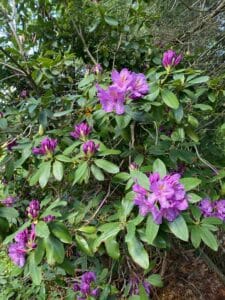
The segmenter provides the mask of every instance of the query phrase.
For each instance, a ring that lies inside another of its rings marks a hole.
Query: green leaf
[[[179,102],[175,94],[169,90],[165,90],[164,88],[161,93],[163,101],[167,106],[173,109],[178,109],[179,105]]]
[[[51,222],[49,225],[51,231],[58,239],[64,243],[72,243],[72,239],[70,234],[67,228],[63,223],[59,222]]]
[[[42,280],[42,271],[41,267],[38,267],[36,263],[35,258],[34,252],[32,252],[29,257],[29,272],[31,276],[32,280],[32,281],[34,284],[35,285],[40,285]]]
[[[75,175],[73,184],[78,183],[76,182],[82,183],[80,182],[84,181],[86,174],[88,171],[88,163],[87,161],[83,161],[85,162],[81,163],[75,172]]]
[[[0,207],[0,217],[2,217],[11,220],[9,219],[17,218],[19,215],[16,209],[12,207]]]
[[[200,227],[200,230],[201,238],[205,244],[213,250],[216,251],[218,250],[218,243],[215,236],[211,233],[211,231],[204,227]]]
[[[201,201],[202,197],[201,197],[194,193],[188,193],[187,197],[188,195],[188,201],[191,203],[196,203],[200,201]]]
[[[212,106],[205,104],[196,104],[192,106],[195,108],[197,108],[203,111],[212,111],[213,110]]]
[[[57,155],[55,158],[60,161],[64,162],[68,162],[69,163],[73,161],[74,160],[64,155]],[[73,144],[72,146],[74,146]]]
[[[197,187],[201,182],[201,180],[197,178],[191,177],[187,178],[183,178],[179,181],[184,185],[186,191],[192,190],[193,189]]]
[[[130,174],[125,172],[121,172],[117,174],[113,177],[113,181],[116,182],[121,182],[126,181],[130,179]]]
[[[99,181],[103,181],[104,179],[104,175],[102,171],[96,166],[93,164],[91,166],[91,171],[94,177]]]
[[[121,216],[121,217],[124,222],[132,210],[134,206],[134,192],[130,191],[132,192],[128,192],[122,200],[121,205],[122,205]]]
[[[195,78],[189,81],[188,80],[188,85],[192,85],[206,82],[209,80],[209,76],[201,76],[196,78]]]
[[[131,120],[131,116],[127,114],[123,115],[118,115],[115,117],[117,124],[120,129],[122,129],[126,128],[129,124]]]
[[[120,255],[119,245],[118,242],[117,242],[115,237],[113,237],[108,239],[104,241],[106,249],[106,250],[109,256],[113,258],[114,259],[119,259]]]
[[[38,238],[37,241],[37,246],[34,251],[35,259],[36,264],[39,265],[37,264],[41,263],[42,260],[45,252],[44,240],[42,238]]]
[[[153,164],[153,172],[155,172],[159,173],[159,174],[161,178],[165,176],[166,176],[167,172],[166,166],[165,165],[162,160],[158,159],[156,159]]]
[[[56,112],[53,114],[53,117],[60,117],[68,114],[72,114],[70,113],[74,110],[70,109],[69,110]]]
[[[106,160],[102,159],[96,159],[94,162],[98,167],[106,171],[106,172],[114,174],[119,172],[119,167],[112,163]]]
[[[147,279],[148,282],[152,285],[158,287],[163,287],[163,282],[161,276],[158,274],[152,274],[154,275],[150,275]]]
[[[118,20],[117,20],[114,18],[108,16],[104,16],[104,19],[107,24],[111,26],[118,26],[119,23]]]
[[[77,234],[76,233],[75,239],[77,243],[77,244],[81,251],[82,251],[89,256],[93,256],[93,253],[88,243],[84,237]]]
[[[49,179],[51,170],[51,161],[46,161],[48,162],[44,162],[41,167],[40,172],[39,183],[42,188],[44,188],[46,185]]]
[[[125,238],[128,248],[128,251],[132,258],[134,262],[144,269],[148,269],[149,265],[149,259],[148,254],[144,247],[143,248],[143,244],[136,238],[135,233],[136,228],[132,223],[128,223],[127,226],[127,234]]]
[[[204,224],[211,224],[216,225],[220,225],[224,222],[222,220],[215,217],[207,217],[203,219],[201,223]]]
[[[78,231],[85,232],[83,233],[91,234],[96,232],[96,227],[94,226],[83,226],[79,228]]]
[[[146,235],[147,242],[150,244],[152,244],[158,233],[159,229],[159,225],[154,222],[152,216],[153,215],[149,215],[147,219],[145,235]]]
[[[137,180],[138,184],[145,188],[147,190],[149,190],[150,184],[149,182],[149,178],[143,173],[139,171],[131,171],[131,175],[133,179],[133,181]]]
[[[184,241],[188,241],[189,235],[189,234],[188,230],[187,225],[183,217],[181,215],[177,217],[173,222],[169,222],[167,223],[170,230],[175,236]]]
[[[102,231],[103,231],[94,242],[93,245],[93,251],[96,252],[101,243],[106,241],[108,239],[116,236],[122,228],[119,222],[111,222],[113,223],[109,223],[105,224],[98,229]]]
[[[56,180],[61,181],[63,177],[63,172],[64,172],[63,168],[63,164],[60,162],[56,160],[53,164],[53,174]]]
[[[47,238],[49,236],[50,232],[47,224],[43,221],[39,221],[36,225],[35,228],[35,232],[38,237]]]
[[[191,239],[192,245],[196,248],[198,248],[201,242],[201,234],[200,227],[198,226],[193,226],[191,230]]]
[[[37,183],[42,172],[41,165],[43,164],[41,164],[36,172],[30,177],[29,182],[30,186],[32,186],[36,184]]]
[[[44,241],[46,252],[47,261],[49,265],[54,265],[55,263],[59,263],[59,264],[63,262],[65,255],[65,253],[63,245],[58,239],[50,235],[49,237],[44,239]]]

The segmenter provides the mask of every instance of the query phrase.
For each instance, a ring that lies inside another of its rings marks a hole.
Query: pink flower
[[[109,86],[108,89],[105,90],[101,88],[101,87],[97,85],[98,95],[98,97],[103,108],[106,112],[111,112],[115,111],[119,115],[124,113],[125,109],[124,107],[125,97],[125,93],[124,91],[119,89],[115,86]]]
[[[130,87],[133,80],[133,76],[132,72],[125,68],[118,72],[117,70],[113,70],[111,74],[112,82],[113,80],[113,85],[117,87],[119,89],[124,92],[127,92],[129,87]]]
[[[168,69],[175,66],[179,64],[182,59],[182,55],[177,55],[175,51],[171,50],[167,50],[169,51],[164,52],[162,62],[163,66],[167,69]]]
[[[48,137],[45,137],[41,142],[41,143],[40,147],[34,147],[32,150],[33,154],[38,155],[43,155],[41,156],[48,154],[52,154],[54,151],[57,145],[57,139],[52,139]]]
[[[99,145],[97,145],[93,142],[95,141],[90,140],[86,142],[85,142],[82,147],[83,151],[87,156],[91,156],[95,154],[96,151],[98,151]]]
[[[91,132],[92,131],[92,127],[91,127],[85,122],[83,122],[79,124],[74,126],[74,131],[70,133],[71,136],[76,139],[85,139],[85,137],[87,137]]]
[[[154,220],[157,224],[161,224],[164,217],[167,221],[173,221],[180,213],[182,211],[188,209],[188,203],[186,193],[183,185],[179,182],[180,178],[180,174],[172,174],[165,176],[161,179],[158,173],[152,173],[149,178],[150,183],[149,190],[145,189],[136,183],[133,187],[133,191],[135,192],[134,204],[139,206],[139,210],[140,214],[144,216],[151,212]]]

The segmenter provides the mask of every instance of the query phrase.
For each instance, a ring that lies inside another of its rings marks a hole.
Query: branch
[[[207,16],[203,19],[201,23],[196,25],[193,29],[185,33],[179,37],[178,36],[178,40],[184,40],[186,37],[187,36],[194,34],[197,31],[201,29],[204,25],[208,23],[208,21],[216,16],[223,11],[221,10],[225,8],[225,0],[222,0],[216,8]]]
[[[13,63],[18,67],[18,69],[11,66],[5,63],[0,63],[19,72],[26,76],[28,80],[30,83],[31,87],[35,89],[35,90],[38,95],[40,94],[39,89],[32,77],[30,73],[26,72],[28,71],[24,69],[11,55],[0,46],[0,51],[4,53],[6,57],[8,57],[12,62]]]
[[[86,52],[93,63],[95,65],[97,65],[97,62],[90,52],[87,45],[82,32],[81,28],[77,26],[74,20],[72,20],[73,25],[76,31],[82,42],[84,47],[84,51]]]

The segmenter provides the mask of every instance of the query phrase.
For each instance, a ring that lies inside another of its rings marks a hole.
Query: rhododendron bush
[[[208,247],[218,251],[217,231],[225,225],[225,202],[221,188],[222,181],[225,175],[222,167],[213,165],[204,158],[204,152],[200,150],[206,134],[202,126],[207,120],[223,91],[214,92],[209,77],[198,70],[187,68],[185,57],[171,49],[160,54],[160,62],[146,69],[131,70],[127,68],[109,70],[100,64],[87,68],[71,54],[67,54],[72,62],[64,65],[64,59],[57,62],[65,70],[74,64],[78,70],[76,76],[68,78],[76,87],[69,90],[54,67],[46,65],[48,58],[44,57],[37,62],[45,69],[41,77],[35,70],[32,79],[40,88],[40,92],[30,89],[23,92],[14,106],[7,97],[1,99],[0,132],[0,169],[1,173],[0,196],[0,236],[3,250],[11,267],[14,280],[26,281],[26,286],[32,287],[33,294],[25,299],[37,295],[38,299],[88,299],[149,299],[153,296],[155,289],[163,286],[162,258],[166,252],[171,251],[178,243],[190,248]],[[63,93],[55,92],[54,82],[55,78],[65,89]],[[51,290],[59,291],[57,296],[51,296]],[[213,94],[215,98],[212,102],[207,96]]]

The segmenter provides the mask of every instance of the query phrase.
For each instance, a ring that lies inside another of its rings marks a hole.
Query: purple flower
[[[216,201],[214,208],[215,206],[215,216],[225,222],[225,200],[218,200],[220,201]]]
[[[40,204],[38,200],[33,200],[29,203],[29,207],[27,209],[27,213],[30,218],[35,219],[38,217],[40,210]]]
[[[78,283],[74,283],[73,289],[75,292],[80,291],[80,285]]]
[[[102,72],[103,70],[102,66],[100,65],[102,64],[95,64],[97,65],[93,66],[92,71],[93,73],[98,74]]]
[[[171,50],[167,50],[169,51],[164,52],[162,62],[163,66],[167,69],[171,69],[170,68],[175,66],[179,64],[182,58],[182,55],[177,55],[175,51]]]
[[[204,199],[200,201],[199,207],[204,217],[215,217],[220,219],[225,222],[225,200],[221,199],[223,200],[212,201],[208,199]]]
[[[90,295],[94,297],[98,297],[100,293],[100,292],[99,288],[95,288],[95,289],[91,291]]]
[[[103,109],[104,110],[107,112],[111,112],[115,111],[117,115],[118,114],[123,114],[125,110],[124,106],[125,98],[125,92],[122,90],[118,89],[118,87],[116,86],[109,86],[108,89],[105,90],[101,88],[101,87],[97,85],[97,89],[98,93],[97,94]]]
[[[90,156],[94,155],[97,150],[98,152],[99,145],[97,145],[93,142],[95,141],[90,140],[86,142],[85,142],[82,147],[83,151],[86,154],[84,155]]]
[[[26,229],[16,234],[15,238],[15,243],[10,244],[9,247],[8,252],[9,256],[14,263],[20,267],[23,267],[25,263],[26,259],[26,255],[29,251],[33,250],[36,246],[35,240],[36,236],[35,231],[35,227],[33,223],[32,226],[31,230]]]
[[[151,286],[150,283],[144,280],[141,281],[139,278],[135,277],[136,278],[132,278],[130,281],[131,288],[130,293],[132,295],[138,295],[139,293],[139,285],[142,284],[147,294],[150,295],[151,290]]]
[[[41,155],[52,154],[54,151],[57,145],[57,139],[52,139],[48,137],[45,137],[41,142],[41,143],[40,147],[34,147],[32,150],[33,154],[37,155]]]
[[[8,250],[8,254],[11,259],[14,263],[20,267],[23,267],[25,263],[26,250],[24,246],[25,246],[24,244],[16,243],[11,243]]]
[[[199,203],[199,207],[202,213],[205,217],[210,217],[212,215],[213,209],[213,202],[208,199],[204,199]]]
[[[14,140],[10,141],[7,145],[7,149],[10,151],[12,151],[15,146],[17,146],[17,142],[15,138]]]
[[[11,196],[8,197],[1,202],[3,204],[7,207],[12,207],[16,200],[17,199]]]
[[[22,90],[20,94],[21,99],[22,98],[27,98],[25,97],[29,96],[29,92],[26,90]]]
[[[129,169],[132,170],[138,170],[139,166],[137,163],[133,162],[131,164],[130,162]]]
[[[96,281],[96,276],[94,272],[87,272],[83,274],[81,279],[83,283],[84,282],[90,284],[91,282]]]
[[[32,226],[30,232],[29,230],[28,241],[26,245],[29,251],[30,250],[35,249],[37,245],[35,242],[36,234],[35,230],[35,226],[34,224],[30,225]]]
[[[16,242],[24,245],[28,242],[29,234],[29,233],[28,229],[26,229],[22,231],[17,234],[16,233],[15,240]]]
[[[120,90],[124,92],[127,92],[131,86],[132,83],[134,79],[134,77],[133,73],[126,68],[125,68],[118,72],[117,70],[113,70],[111,74],[111,77],[113,82],[113,86],[114,86]]]
[[[43,221],[45,221],[47,223],[51,222],[55,220],[55,216],[51,215],[46,215],[48,216],[43,217]]]
[[[85,282],[81,282],[80,289],[80,290],[83,295],[87,295],[90,294],[91,291],[90,284],[89,284]]]
[[[180,178],[180,174],[176,174],[178,173],[168,175],[161,178],[158,173],[154,173],[149,176],[150,185],[148,191],[136,183],[133,187],[133,191],[135,192],[134,204],[139,206],[139,210],[140,214],[144,216],[151,212],[154,220],[157,224],[161,224],[164,217],[167,221],[174,221],[181,211],[188,209],[188,203],[186,193],[183,185],[179,182]]]
[[[0,112],[0,118],[3,118],[4,117],[4,113],[2,112]]]
[[[79,292],[79,297],[76,298],[79,299],[84,299],[84,300],[88,298],[89,300],[88,296],[97,297],[98,297],[99,293],[100,292],[98,288],[94,288],[93,290],[93,284],[96,280],[96,274],[93,272],[87,272],[83,274],[81,278],[81,282],[80,284],[76,283],[78,282],[74,283],[73,289],[75,292]]]
[[[90,133],[92,131],[92,127],[90,127],[87,123],[83,122],[79,124],[74,126],[74,131],[70,133],[71,136],[76,139],[85,139],[85,137],[87,137]]]
[[[133,73],[133,79],[131,84],[129,97],[132,99],[135,99],[140,98],[145,95],[149,92],[149,89],[145,75],[141,73],[137,74]]]

